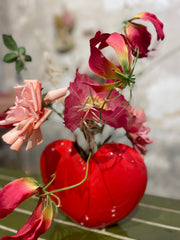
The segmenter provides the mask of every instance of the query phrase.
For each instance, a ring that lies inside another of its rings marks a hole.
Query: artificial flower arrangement
[[[44,183],[42,187],[34,178],[20,178],[7,184],[0,192],[0,218],[4,218],[14,210],[19,204],[35,195],[39,198],[37,206],[30,217],[22,228],[18,230],[14,237],[6,236],[1,239],[36,239],[48,230],[53,219],[53,209],[58,207],[73,220],[82,225],[89,227],[102,228],[113,224],[127,216],[137,205],[144,193],[147,182],[147,173],[144,158],[146,151],[146,145],[152,142],[148,135],[150,128],[144,124],[146,119],[143,109],[139,111],[130,105],[132,89],[135,84],[135,65],[139,58],[147,57],[148,52],[155,49],[148,49],[151,42],[151,35],[145,26],[134,21],[138,19],[151,22],[155,27],[157,34],[157,40],[164,40],[163,23],[153,14],[144,11],[124,23],[124,35],[116,32],[112,34],[97,32],[90,42],[90,49],[89,66],[94,73],[105,80],[101,85],[77,70],[75,80],[67,87],[50,91],[45,96],[41,94],[42,84],[37,80],[24,80],[24,86],[16,85],[14,89],[16,94],[15,104],[5,112],[5,119],[0,121],[1,126],[9,125],[12,129],[2,136],[2,140],[11,145],[11,149],[18,151],[25,142],[27,151],[43,142],[40,127],[52,112],[52,103],[57,99],[65,97],[65,104],[63,116],[65,126],[73,132],[79,128],[87,147],[82,149],[78,141],[63,139],[50,143],[43,151],[40,161],[41,173]],[[115,129],[124,129],[126,137],[130,140],[131,146],[110,141],[111,134],[104,140],[102,136],[98,142],[96,135],[101,136],[108,125]],[[110,47],[116,52],[119,63],[116,65],[105,57],[102,51],[105,47]],[[123,92],[124,88],[129,88],[130,94],[129,100],[125,99]],[[19,61],[15,56],[14,61]]]

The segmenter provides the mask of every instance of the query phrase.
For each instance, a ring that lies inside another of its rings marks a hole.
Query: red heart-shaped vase
[[[147,182],[147,174],[146,167],[143,160],[136,151],[127,145],[116,143],[108,143],[99,148],[99,149],[91,158],[89,162],[89,167],[87,180],[79,186],[72,189],[59,192],[55,194],[60,198],[61,204],[61,210],[69,216],[73,220],[82,225],[99,228],[106,227],[113,224],[127,216],[136,206],[144,194]],[[48,189],[49,191],[70,186],[78,183],[84,179],[86,171],[86,163],[81,157],[72,141],[68,140],[58,140],[48,145],[43,152],[41,156],[41,171],[43,180],[46,185],[51,181],[54,172],[56,177]]]

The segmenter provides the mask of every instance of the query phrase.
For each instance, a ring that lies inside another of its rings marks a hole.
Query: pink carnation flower
[[[143,123],[146,122],[146,117],[144,113],[144,110],[141,110],[138,112],[135,107],[134,109],[130,111],[129,119],[124,127],[127,132],[127,135],[128,137],[131,141],[135,150],[143,157],[145,154],[147,150],[146,149],[146,144],[148,144],[152,143],[152,141],[149,137],[148,134],[150,130],[151,129],[147,126],[144,126]]]
[[[42,136],[40,128],[41,124],[47,119],[51,112],[51,110],[42,106],[41,87],[41,83],[37,80],[24,80],[25,84],[24,86],[18,85],[14,87],[16,94],[15,105],[12,107],[10,107],[6,114],[7,114],[4,120],[0,121],[0,125],[9,125],[13,124],[14,128],[2,136],[2,138],[6,143],[11,144],[11,149],[18,151],[23,144],[23,143],[28,141],[26,148],[28,150],[42,143]],[[46,96],[44,100],[46,104],[48,104],[56,99],[65,95],[67,88],[55,90],[49,92]]]
[[[108,91],[101,92],[97,92],[90,86],[95,82],[88,77],[87,75],[81,74],[77,70],[76,75],[75,81],[70,83],[69,92],[71,93],[66,97],[65,102],[65,111],[64,115],[65,123],[66,127],[73,131],[77,128],[81,126],[82,121],[87,120],[93,120],[97,122],[107,124],[113,127],[118,128],[122,127],[126,123],[128,114],[127,109],[127,102],[122,95],[116,99],[112,101],[107,101],[104,106],[100,120],[100,115],[101,109],[108,94]],[[120,94],[114,89],[111,94],[110,99],[115,98]]]

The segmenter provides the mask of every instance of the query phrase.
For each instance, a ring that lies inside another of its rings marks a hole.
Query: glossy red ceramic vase
[[[144,193],[147,182],[147,174],[146,167],[143,160],[136,151],[127,145],[116,143],[109,143],[104,145],[92,156],[90,160],[87,180],[79,186],[72,189],[56,193],[61,202],[61,210],[77,223],[89,227],[101,228],[106,227],[115,223],[127,216],[137,205]],[[52,190],[67,187],[79,183],[85,177],[86,169],[86,162],[81,157],[75,147],[74,142],[67,140],[58,140],[48,145],[43,152],[41,158],[41,172],[44,183],[47,184],[51,181],[51,177],[55,172],[56,178],[47,190]]]

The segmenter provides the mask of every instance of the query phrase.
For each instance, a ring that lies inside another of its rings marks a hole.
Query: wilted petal
[[[68,88],[66,86],[65,88],[57,89],[53,90],[48,92],[44,99],[44,101],[47,105],[52,102],[66,95],[67,91]]]
[[[0,192],[0,218],[4,218],[5,217],[9,214],[21,203],[25,200],[29,198],[36,193],[36,191],[38,188],[37,182],[33,179],[29,178],[21,178],[8,183]]]
[[[4,240],[11,240],[15,239],[20,240],[20,239],[37,240],[39,236],[47,231],[51,224],[52,219],[53,215],[53,211],[51,202],[49,203],[45,203],[45,199],[40,198],[36,208],[33,212],[29,219],[28,219],[23,227],[18,230],[16,235],[11,237],[10,236],[6,236],[1,239]]]

